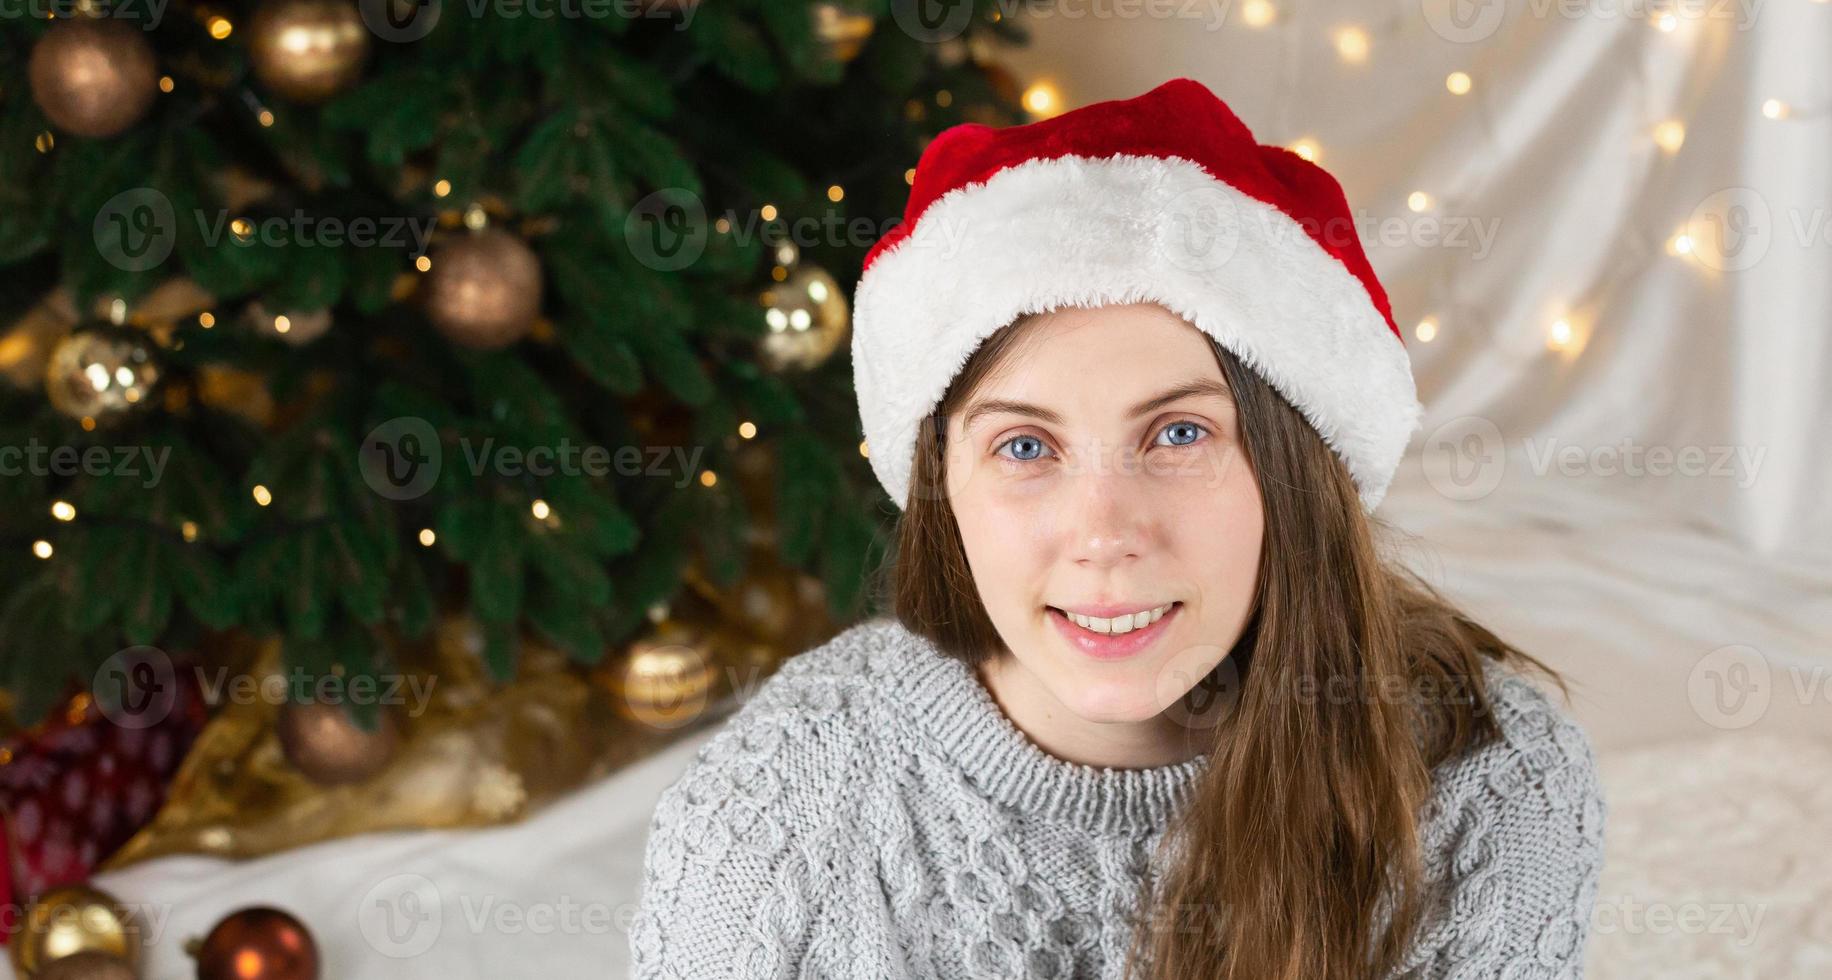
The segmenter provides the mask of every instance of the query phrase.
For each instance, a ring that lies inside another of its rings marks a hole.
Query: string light
[[[1276,7],[1268,0],[1246,0],[1241,9],[1242,20],[1248,27],[1259,28],[1269,25],[1276,17]]]
[[[263,108],[258,114],[258,121],[261,126],[265,128],[269,128],[273,126],[275,121],[275,116],[270,110]]]
[[[1663,33],[1671,33],[1675,31],[1679,24],[1678,18],[1671,10],[1658,15],[1653,22],[1654,26]]]
[[[844,196],[843,188],[837,184],[828,186],[827,195],[829,200],[836,203],[841,201]]]
[[[551,507],[542,499],[536,498],[531,505],[532,516],[538,520],[545,520],[551,515]]]
[[[747,420],[741,423],[738,428],[738,433],[742,439],[751,439],[756,436],[757,428],[755,424]]]
[[[1548,333],[1547,344],[1550,349],[1557,350],[1567,350],[1572,346],[1574,339],[1574,331],[1569,321],[1564,318],[1559,318],[1552,323]]]
[[[198,319],[199,325],[204,329],[210,329],[214,327],[215,323],[215,318],[212,312],[206,311],[199,314]]]
[[[774,220],[777,216],[777,208],[772,204],[765,203],[760,210],[760,215],[765,221]]]
[[[1661,149],[1670,154],[1677,152],[1684,143],[1686,132],[1684,124],[1677,120],[1666,120],[1657,125],[1654,130],[1653,136],[1656,143]]]
[[[272,496],[269,490],[263,485],[256,484],[252,489],[252,495],[258,506],[264,507],[269,506],[272,501]]]
[[[699,476],[699,480],[702,486],[710,488],[717,483],[717,476],[712,470],[703,470]]]
[[[904,174],[904,180],[907,185],[913,185],[915,174],[916,173],[915,168],[908,168]]]
[[[34,555],[40,559],[48,559],[53,556],[54,550],[50,542],[43,539],[35,540],[32,546],[32,551]]]
[[[1320,158],[1321,150],[1317,142],[1312,138],[1306,137],[1287,145],[1288,149],[1303,159],[1314,163]]]
[[[233,25],[229,20],[221,16],[212,16],[208,22],[208,30],[213,39],[220,40],[228,39],[233,30]]]
[[[430,547],[436,542],[436,535],[433,529],[429,528],[422,528],[418,534],[418,541],[423,546]]]
[[[859,454],[863,457],[869,458],[869,452],[868,443],[862,440],[859,444],[858,448]]]
[[[1427,316],[1419,321],[1415,328],[1415,338],[1422,343],[1429,343],[1435,338],[1438,332],[1438,322],[1435,317]]]
[[[1432,205],[1432,199],[1428,193],[1421,191],[1414,191],[1407,197],[1407,205],[1410,210],[1416,213],[1421,213],[1429,209]]]
[[[1360,26],[1347,26],[1338,30],[1335,36],[1335,44],[1338,54],[1343,61],[1352,64],[1360,64],[1366,61],[1369,50],[1369,36]]]
[[[159,87],[162,93],[171,93],[175,87],[175,82],[171,75],[163,75],[159,80]]]
[[[1771,98],[1764,102],[1761,109],[1762,114],[1768,119],[1775,120],[1785,118],[1789,112],[1789,106],[1780,100]]]
[[[451,182],[447,179],[438,179],[433,186],[433,192],[436,197],[443,198],[449,195],[451,190]]]
[[[1473,83],[1471,78],[1466,72],[1457,71],[1449,74],[1446,78],[1446,87],[1453,95],[1464,95],[1470,91]]]
[[[1689,234],[1682,232],[1673,236],[1667,243],[1667,249],[1670,254],[1678,256],[1687,256],[1694,253],[1694,242]]]
[[[1059,91],[1053,83],[1046,80],[1040,80],[1027,87],[1021,98],[1021,102],[1026,111],[1037,118],[1045,118],[1059,114],[1062,100]]]
[[[273,319],[273,328],[276,334],[285,334],[289,332],[291,327],[290,320],[286,315],[276,315]]]
[[[424,273],[430,271],[432,264],[430,257],[426,255],[421,255],[415,258],[414,266],[420,272]]]
[[[181,537],[188,543],[196,541],[199,531],[198,525],[194,521],[186,520],[182,522],[180,529]]]
[[[35,139],[35,148],[42,154],[49,153],[55,146],[55,138],[53,133],[48,130],[39,132]]]
[[[69,502],[62,500],[53,501],[50,511],[55,519],[65,522],[73,521],[76,516],[76,508]]]

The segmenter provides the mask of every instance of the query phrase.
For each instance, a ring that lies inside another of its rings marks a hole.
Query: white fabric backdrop
[[[1243,2],[1188,5],[1196,18],[1069,19],[1073,4],[1030,22],[1034,46],[1001,56],[1023,79],[1050,77],[1073,104],[1135,94],[1178,74],[1211,84],[1267,143],[1312,137],[1354,204],[1374,218],[1401,218],[1398,244],[1369,244],[1412,348],[1428,422],[1379,514],[1406,534],[1410,557],[1480,619],[1572,679],[1572,709],[1597,743],[1612,813],[1609,852],[1588,961],[1593,978],[1832,976],[1832,851],[1823,846],[1832,745],[1831,453],[1832,278],[1832,3],[1768,0],[1745,21],[1685,18],[1668,34],[1639,16],[1557,16],[1554,0],[1466,5],[1474,20],[1447,21],[1448,5],[1280,3],[1272,25],[1242,27]],[[649,812],[707,735],[705,731],[510,828],[355,837],[243,864],[170,857],[97,878],[161,925],[147,978],[191,977],[181,943],[242,904],[280,903],[308,921],[326,954],[326,977],[621,976]],[[1635,462],[1623,449],[1704,452],[1706,473],[1640,477],[1602,472]],[[1494,238],[1442,241],[1404,203],[1415,189],[1434,197],[1437,232],[1491,230]],[[1343,64],[1330,32],[1359,23],[1370,39],[1365,63]],[[1688,128],[1679,154],[1662,153],[1650,131],[1668,117]],[[1549,323],[1566,316],[1582,350],[1548,352]],[[1572,447],[1585,460],[1573,471],[1535,463],[1547,448]],[[1666,240],[1690,226],[1703,260],[1666,254]],[[1760,463],[1712,473],[1724,445]],[[1450,96],[1442,79],[1456,69],[1472,75],[1469,95]],[[1759,109],[1771,97],[1791,104],[1791,117],[1769,121]],[[1436,316],[1438,337],[1420,343],[1412,325]],[[1712,214],[1740,232],[1720,242]],[[1746,15],[1718,3],[1679,6]]]
[[[1053,81],[1068,105],[1134,95],[1182,74],[1206,83],[1268,144],[1313,139],[1353,206],[1379,225],[1361,236],[1406,334],[1427,415],[1413,451],[1441,467],[1507,455],[1477,478],[1499,480],[1498,495],[1535,476],[1532,457],[1550,445],[1587,457],[1574,476],[1553,465],[1545,478],[1639,501],[1681,520],[1712,524],[1765,553],[1832,547],[1832,234],[1832,5],[1804,0],[1695,0],[1664,5],[1678,12],[1672,32],[1661,31],[1638,0],[1422,0],[1323,3],[1276,0],[1271,23],[1249,28],[1250,0],[1126,3],[1116,0],[1057,0],[1020,19],[1034,41],[1001,57],[1026,81]],[[1709,457],[1703,475],[1609,476],[1633,452],[1695,448]],[[1547,350],[1549,326],[1564,316],[1583,349],[1573,356]],[[1345,62],[1335,40],[1349,26],[1367,37],[1365,60]],[[1685,125],[1678,153],[1663,153],[1652,134],[1667,119]],[[1690,258],[1667,255],[1667,241],[1688,229],[1697,247]],[[1710,472],[1726,448],[1758,463]],[[1444,81],[1455,70],[1471,76],[1468,95],[1451,95]],[[1425,316],[1438,319],[1437,339],[1420,343],[1413,328]],[[1760,110],[1771,97],[1791,107],[1788,117],[1769,121]],[[1430,211],[1413,214],[1407,196],[1421,189],[1434,199]],[[1180,16],[1094,16],[1122,10],[1171,12]],[[1441,427],[1473,415],[1489,424]]]

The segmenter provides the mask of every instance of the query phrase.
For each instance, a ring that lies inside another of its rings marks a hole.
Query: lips
[[[1101,633],[1087,629],[1071,620],[1063,610],[1053,607],[1046,607],[1046,614],[1057,631],[1076,649],[1095,659],[1110,660],[1133,656],[1148,648],[1166,633],[1181,612],[1183,605],[1180,601],[1172,604],[1170,610],[1148,625],[1121,634]]]

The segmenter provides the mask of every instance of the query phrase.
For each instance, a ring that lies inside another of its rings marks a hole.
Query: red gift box
[[[0,742],[0,838],[5,844],[6,860],[0,870],[0,908],[14,909],[50,888],[87,880],[95,866],[147,824],[164,801],[167,787],[208,716],[195,670],[162,662],[160,698],[150,709],[158,713],[126,714],[85,689],[71,693],[44,722]],[[0,924],[0,942],[9,941],[19,916]]]

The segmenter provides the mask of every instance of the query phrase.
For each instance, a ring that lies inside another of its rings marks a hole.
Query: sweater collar
[[[979,789],[996,802],[1033,818],[1104,832],[1146,834],[1165,829],[1189,795],[1210,760],[1202,754],[1176,765],[1138,769],[1095,767],[1058,758],[1036,745],[1010,720],[970,666],[940,651],[928,640],[897,625],[907,638],[910,663],[890,676],[892,710],[899,711]]]

